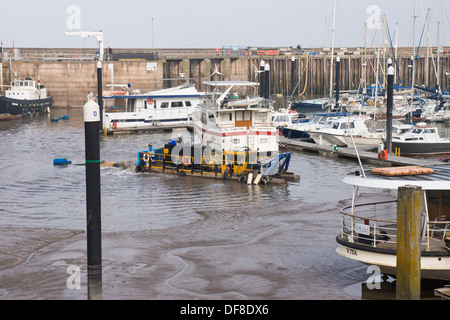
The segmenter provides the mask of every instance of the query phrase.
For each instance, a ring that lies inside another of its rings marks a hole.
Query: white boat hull
[[[314,141],[316,144],[321,145],[336,145],[342,147],[348,146],[347,145],[343,136],[335,135],[322,132],[309,132],[310,136]]]
[[[377,146],[381,143],[383,143],[383,141],[381,137],[369,137],[353,136],[353,137],[346,135],[344,135],[344,140],[348,147],[358,147],[362,147]]]
[[[396,255],[392,254],[380,253],[372,251],[359,249],[341,244],[337,247],[336,252],[343,257],[358,261],[367,265],[377,265],[382,273],[393,276],[396,276]],[[443,280],[447,281],[450,280],[450,256],[421,256],[421,278],[429,280]]]

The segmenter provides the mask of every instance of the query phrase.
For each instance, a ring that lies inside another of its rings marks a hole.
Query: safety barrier
[[[395,248],[397,241],[397,226],[395,204],[397,200],[384,201],[355,205],[354,207],[350,206],[346,206],[340,210],[341,218],[341,238],[350,242],[356,242],[370,246],[375,247],[385,243],[390,244]],[[422,213],[422,236],[421,245],[428,251],[432,250],[433,245],[438,243],[442,245],[445,238],[450,237],[450,222],[449,217],[445,216],[439,217],[432,221],[429,221],[426,213]]]

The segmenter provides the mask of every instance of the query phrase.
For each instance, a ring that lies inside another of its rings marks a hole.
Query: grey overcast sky
[[[0,9],[0,39],[5,47],[29,47],[64,47],[89,48],[98,47],[96,39],[64,35],[64,31],[92,31],[103,30],[105,47],[109,44],[111,48],[220,48],[224,46],[287,47],[300,45],[305,48],[331,46],[333,11],[333,0],[154,0],[150,1],[138,0],[61,0],[57,1],[41,0],[16,0],[3,3]],[[440,1],[440,45],[450,45],[450,0],[336,0],[335,47],[364,47],[364,22],[367,22],[367,47],[378,47],[378,35],[375,23],[377,14],[385,15],[390,36],[394,37],[396,26],[398,22],[398,43],[400,47],[418,45],[425,25],[427,9],[431,8],[430,29],[430,40],[432,45],[437,45],[438,3]],[[415,38],[414,33],[414,3],[416,3]],[[421,46],[426,46],[426,33],[423,34]]]

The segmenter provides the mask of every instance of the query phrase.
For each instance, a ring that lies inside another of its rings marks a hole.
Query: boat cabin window
[[[347,123],[345,122],[346,123],[341,123],[340,128],[341,129],[346,129],[347,127],[351,129],[355,128],[354,122]]]
[[[253,114],[255,123],[256,122],[263,122],[265,123],[270,122],[270,114],[266,112],[256,112],[256,110]],[[289,116],[287,116],[286,119],[282,120],[277,120],[279,121],[290,122]]]
[[[167,102],[162,102],[160,106],[160,108],[168,108],[169,107],[169,103]]]
[[[446,216],[450,219],[450,190],[427,190],[427,203],[429,215],[429,219],[434,221],[436,218]]]
[[[283,116],[277,116],[273,117],[273,121],[278,122],[288,122],[289,120],[289,116],[285,115]],[[258,121],[259,119],[263,120],[261,116],[261,113],[257,113],[257,115]]]
[[[240,143],[240,139],[233,139],[232,143],[233,141],[233,144],[239,144]]]
[[[415,137],[411,138],[405,138],[405,141],[420,141],[424,140],[423,137]]]
[[[191,101],[185,101],[185,106],[189,107],[192,106]]]
[[[326,120],[326,117],[322,117],[321,119],[320,117],[317,123],[322,124],[324,124]]]
[[[183,102],[181,101],[174,101],[176,102],[172,102],[171,105],[172,108],[179,107],[183,107]]]
[[[225,113],[221,113],[220,118],[221,121],[232,121],[232,112],[223,112]]]

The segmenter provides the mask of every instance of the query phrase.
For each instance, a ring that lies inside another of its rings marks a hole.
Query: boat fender
[[[384,160],[387,160],[388,158],[388,154],[387,149],[385,149],[381,151],[380,154],[380,158]]]
[[[227,180],[228,176],[228,172],[229,172],[228,168],[226,169],[225,170],[223,175],[223,179],[226,180]]]
[[[240,175],[239,179],[239,183],[246,183],[247,181],[247,177],[243,174],[241,175]]]
[[[180,176],[184,177],[186,174],[186,172],[182,170],[180,170],[179,173]]]
[[[227,165],[227,169],[226,170],[229,176],[229,178],[232,178],[233,170],[231,166],[232,165]]]
[[[190,164],[190,157],[186,156],[183,156],[182,159],[182,164],[186,166]]]
[[[258,174],[255,179],[253,183],[254,185],[258,185],[262,177],[262,175],[260,174]]]
[[[113,122],[112,125],[112,129],[116,130],[117,128],[117,122]]]
[[[252,184],[253,174],[251,171],[248,175],[247,180],[247,184],[250,185]]]
[[[269,181],[269,177],[265,176],[262,176],[261,181],[260,179],[260,183],[267,184]]]
[[[71,161],[70,161],[65,158],[57,158],[53,160],[53,164],[56,165],[64,165],[71,164]]]
[[[140,164],[136,166],[135,171],[137,173],[143,172],[143,166]]]

